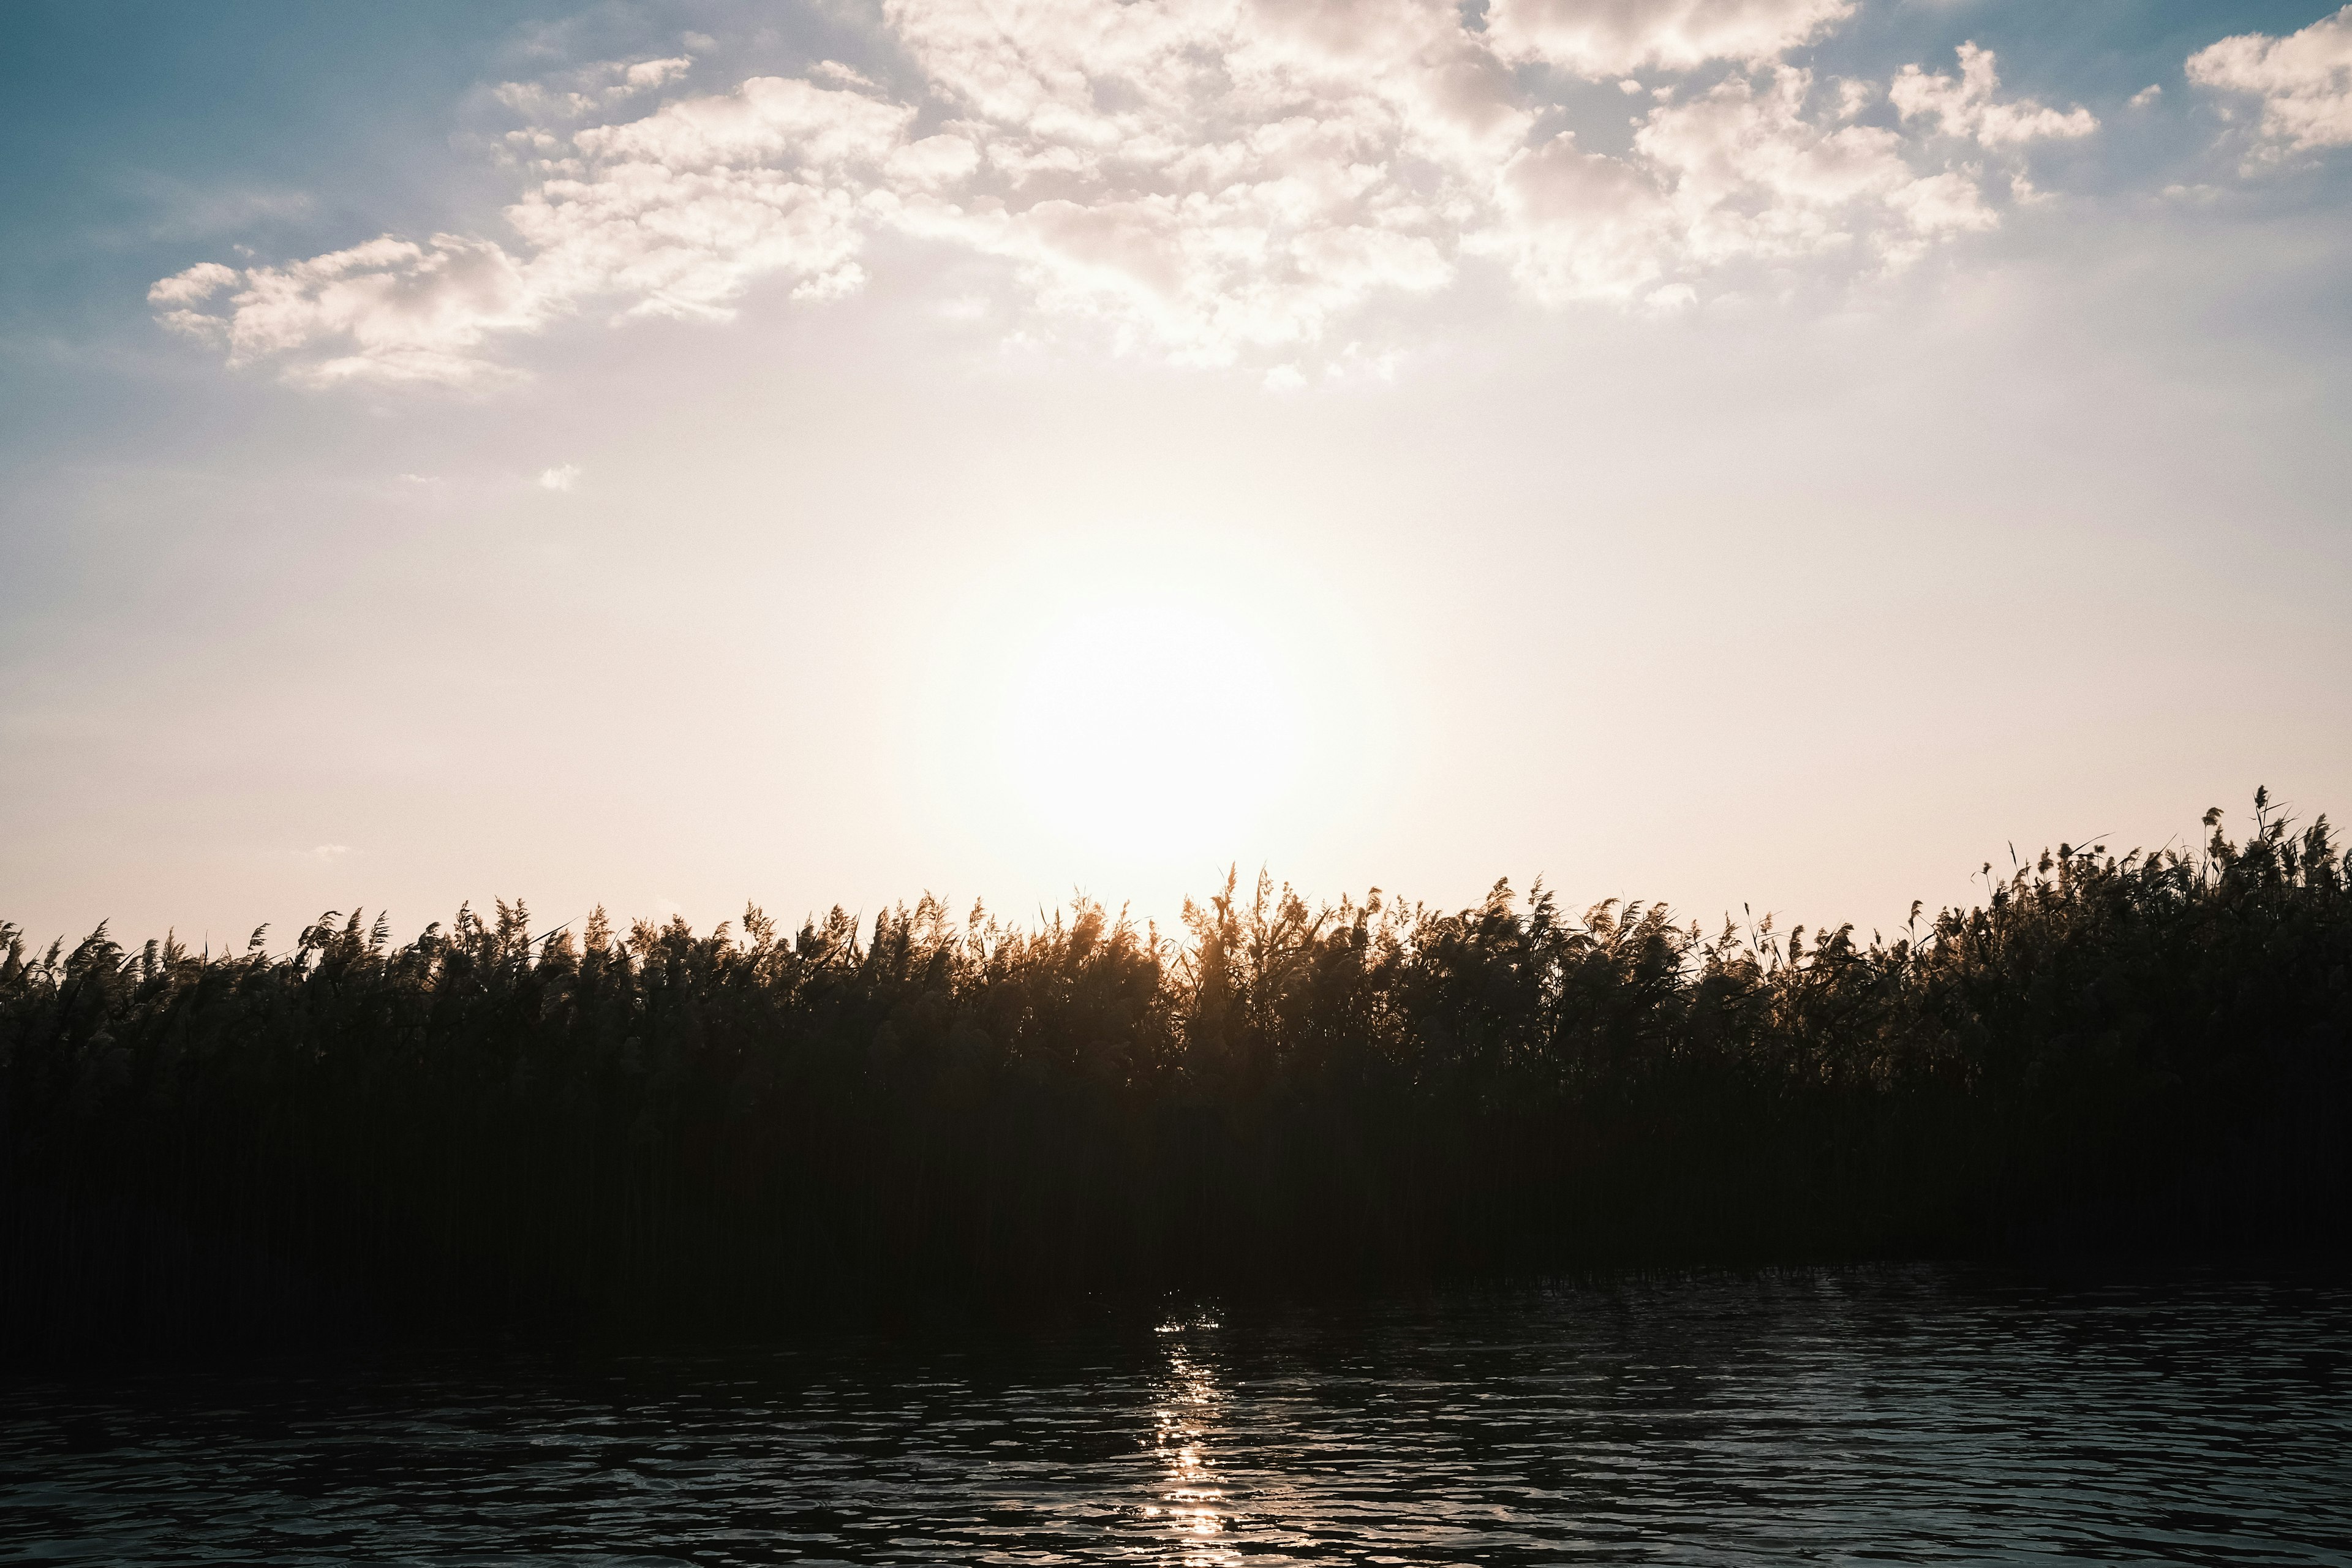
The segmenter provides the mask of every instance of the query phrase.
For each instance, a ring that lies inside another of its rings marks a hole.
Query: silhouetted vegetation
[[[1549,889],[1445,913],[1380,896],[1316,909],[1263,879],[1190,909],[1178,942],[1084,903],[1037,931],[952,918],[932,899],[861,924],[838,910],[788,937],[759,911],[701,936],[677,921],[533,934],[519,904],[393,945],[382,921],[325,916],[286,954],[197,955],[169,941],[127,951],[105,931],[37,954],[0,926],[0,1132],[5,1144],[7,1295],[20,1347],[131,1323],[220,1321],[259,1300],[427,1325],[749,1326],[916,1287],[989,1297],[1085,1287],[1394,1278],[1643,1261],[1742,1261],[2058,1247],[2339,1245],[2346,1233],[2352,866],[2322,820],[2298,834],[2258,795],[2256,831],[2186,855],[2062,847],[1990,884],[1988,900],[1884,937],[1734,922],[1712,934],[1641,903],[1565,912]]]

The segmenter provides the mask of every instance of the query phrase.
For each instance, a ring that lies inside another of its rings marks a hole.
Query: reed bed
[[[859,922],[837,910],[788,935],[757,909],[715,931],[605,920],[540,935],[519,903],[393,944],[383,921],[330,912],[284,952],[195,953],[169,939],[129,950],[106,931],[40,952],[0,924],[0,1302],[13,1346],[403,1328],[740,1331],[908,1299],[1008,1303],[1081,1290],[1393,1281],[1628,1264],[1749,1263],[1897,1256],[2343,1246],[2351,1185],[2352,866],[2323,818],[2299,832],[2259,793],[2251,836],[2149,854],[2063,846],[1988,882],[1987,900],[1878,934],[1735,921],[1711,932],[1654,904],[1605,902],[1572,915],[1543,887],[1448,911],[1374,894],[1316,906],[1263,877],[1189,906],[1173,938],[1086,902],[1027,931],[925,900]]]

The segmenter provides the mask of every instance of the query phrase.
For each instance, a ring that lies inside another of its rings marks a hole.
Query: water
[[[562,1363],[509,1357],[341,1373],[151,1377],[109,1384],[10,1386],[0,1421],[0,1550],[23,1560],[180,1563],[1412,1563],[2156,1561],[2352,1563],[2352,1289],[2331,1279],[2199,1277],[2091,1286],[1922,1269],[1643,1281],[1347,1306],[1191,1305],[1145,1315],[1112,1307],[1053,1332],[842,1337],[750,1352]]]

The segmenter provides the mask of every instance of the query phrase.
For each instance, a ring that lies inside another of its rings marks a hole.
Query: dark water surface
[[[1250,1304],[1100,1312],[1049,1332],[830,1336],[767,1351],[581,1363],[512,1357],[379,1364],[362,1372],[184,1375],[0,1387],[0,1552],[14,1559],[129,1563],[1457,1563],[2080,1560],[2352,1563],[2352,1289],[2335,1279],[2199,1275],[2095,1285],[1923,1268],[1642,1280],[1341,1307]]]

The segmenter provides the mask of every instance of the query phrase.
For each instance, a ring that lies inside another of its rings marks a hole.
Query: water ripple
[[[834,1340],[752,1353],[576,1364],[453,1363],[366,1376],[160,1377],[107,1386],[16,1386],[0,1418],[0,1548],[18,1561],[215,1563],[1465,1563],[2128,1561],[2352,1564],[2352,1290],[2338,1283],[2197,1278],[2083,1289],[1918,1268],[1602,1285],[1331,1308],[1231,1305],[1023,1339]]]

